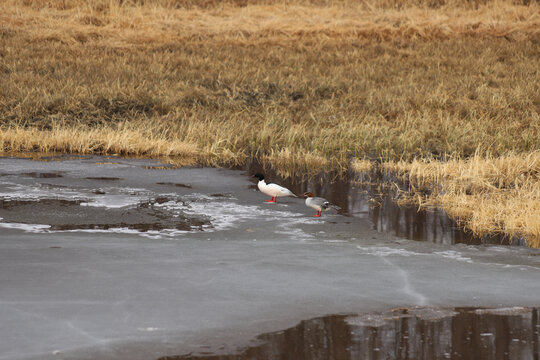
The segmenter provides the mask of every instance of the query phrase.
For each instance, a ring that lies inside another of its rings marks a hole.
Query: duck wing
[[[288,189],[282,186],[278,185],[274,183],[268,183],[267,186],[268,191],[273,193],[275,197],[276,196],[289,196],[298,197]]]
[[[314,197],[311,199],[311,203],[316,206],[320,206],[321,209],[324,210],[328,209],[331,205],[330,202],[323,198],[319,197]]]

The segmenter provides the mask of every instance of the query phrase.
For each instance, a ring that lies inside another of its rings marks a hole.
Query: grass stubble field
[[[200,163],[213,165],[241,163],[254,156],[287,173],[351,168],[362,171],[375,165],[398,173],[412,185],[407,198],[422,207],[441,206],[462,226],[478,235],[494,233],[525,237],[531,246],[540,247],[540,3],[532,1],[492,0],[376,0],[372,1],[276,0],[154,0],[3,0],[0,8],[0,150],[7,152],[49,152],[117,154],[167,158],[179,164]]]

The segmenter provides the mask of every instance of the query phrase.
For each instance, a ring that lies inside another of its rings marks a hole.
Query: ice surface
[[[373,230],[373,224],[366,220],[335,214],[314,218],[302,199],[286,198],[275,204],[264,203],[266,197],[249,186],[253,184],[245,172],[220,169],[190,168],[162,170],[144,168],[157,163],[147,160],[112,159],[86,157],[54,162],[40,162],[10,158],[0,158],[0,179],[0,271],[0,359],[151,359],[166,355],[239,346],[248,342],[258,334],[290,327],[302,320],[330,314],[383,312],[401,306],[451,307],[460,306],[495,306],[507,313],[538,304],[540,296],[540,257],[537,250],[520,247],[443,245],[406,240]],[[91,229],[84,221],[89,215],[108,224],[126,225]],[[62,220],[76,221],[87,228],[60,230]],[[27,173],[62,173],[61,177],[28,177]],[[451,315],[434,312],[422,312],[425,319]],[[378,324],[380,319],[360,316],[356,321]],[[113,187],[104,177],[118,178]],[[40,212],[32,211],[34,203],[41,203]],[[136,228],[138,219],[149,226]],[[191,184],[185,188],[173,184]]]

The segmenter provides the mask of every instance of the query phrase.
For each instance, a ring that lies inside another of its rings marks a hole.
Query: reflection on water
[[[470,244],[480,244],[484,243],[495,244],[527,245],[523,239],[515,239],[511,241],[503,236],[491,236],[477,237],[459,228],[454,220],[450,219],[446,212],[440,209],[419,210],[415,205],[397,205],[395,200],[397,187],[403,191],[408,191],[408,184],[404,183],[391,174],[378,171],[367,175],[360,176],[356,180],[359,185],[355,188],[349,188],[349,197],[348,209],[353,216],[360,214],[367,214],[377,230],[394,234],[398,236],[414,240],[426,241],[434,243],[447,244],[463,243]]]
[[[267,359],[296,360],[327,359],[332,360],[365,359],[391,359],[396,360],[415,359],[486,359],[538,359],[540,348],[539,323],[538,319],[540,312],[538,308],[475,309],[471,308],[440,309],[428,308],[413,308],[411,309],[399,309],[385,313],[358,315],[342,315],[330,316],[303,321],[296,326],[287,330],[259,336],[260,344],[240,351],[236,354],[220,355],[189,355],[165,357],[160,360],[258,360]]]
[[[299,195],[309,191],[325,198],[342,208],[340,213],[353,217],[366,218],[372,221],[377,231],[391,233],[397,236],[409,239],[444,244],[464,243],[469,244],[498,244],[527,245],[523,239],[506,239],[502,236],[487,236],[480,238],[462,230],[456,224],[444,211],[438,209],[418,211],[415,205],[400,206],[395,202],[396,186],[401,190],[407,190],[408,186],[389,173],[378,171],[360,175],[352,173],[342,176],[332,173],[323,173],[312,179],[292,178],[281,178],[274,169],[264,168],[259,162],[251,161],[242,168],[249,174],[264,172],[269,182],[277,182]]]

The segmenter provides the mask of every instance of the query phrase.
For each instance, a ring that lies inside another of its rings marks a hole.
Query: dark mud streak
[[[204,353],[162,357],[158,360],[260,360],[264,359],[297,360],[324,359],[341,360],[364,359],[388,359],[401,360],[424,359],[533,359],[538,360],[538,308],[502,314],[470,308],[443,309],[441,316],[423,315],[421,309],[402,309],[382,314],[373,314],[378,320],[374,322],[364,315],[335,315],[303,321],[296,326],[286,330],[260,335],[258,344],[244,349],[232,354],[212,354]]]
[[[214,193],[209,195],[212,197],[217,198],[226,198],[230,197],[230,194]]]
[[[27,172],[29,173],[25,173],[19,174],[22,176],[36,178],[59,178],[63,177],[63,173],[59,172]]]
[[[8,210],[15,209],[23,207],[30,209],[36,205],[44,206],[49,207],[64,207],[80,205],[84,201],[80,200],[74,200],[52,199],[28,200],[20,200],[4,199],[0,199],[0,208]]]
[[[86,177],[85,179],[93,180],[106,181],[116,181],[123,180],[122,178],[116,177]]]
[[[178,166],[170,164],[165,164],[161,165],[147,165],[143,166],[144,169],[151,170],[160,170],[177,169],[178,167]]]
[[[42,183],[39,185],[45,188],[57,189],[61,189],[70,188],[66,185],[52,184],[48,183]]]
[[[187,184],[178,183],[166,182],[158,182],[155,184],[160,185],[173,186],[177,187],[188,188],[192,188],[192,186]]]

